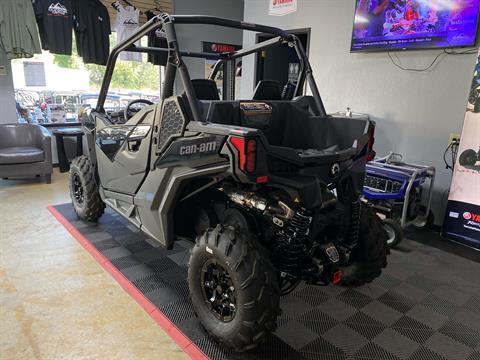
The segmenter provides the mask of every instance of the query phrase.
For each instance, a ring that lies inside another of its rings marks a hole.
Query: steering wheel
[[[140,109],[139,109],[135,111],[131,109],[133,106],[134,105],[144,103],[146,106],[151,105],[155,104],[151,101],[146,99],[137,99],[129,102],[124,111],[124,114],[125,122],[127,121],[137,113]]]

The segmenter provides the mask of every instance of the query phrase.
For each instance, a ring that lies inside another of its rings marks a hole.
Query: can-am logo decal
[[[66,7],[60,3],[53,4],[53,3],[49,6],[48,10],[50,13],[56,16],[64,16],[68,14],[68,11]]]
[[[182,155],[188,155],[200,153],[207,153],[216,151],[217,146],[217,142],[215,141],[210,141],[212,142],[208,142],[197,144],[185,145],[180,147],[179,154]]]
[[[274,16],[281,16],[289,14],[295,12],[297,9],[297,0],[270,0],[269,3],[269,15]]]

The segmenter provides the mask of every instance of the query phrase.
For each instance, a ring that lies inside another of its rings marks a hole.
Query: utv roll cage
[[[296,52],[300,62],[299,78],[294,92],[294,96],[300,95],[306,80],[312,93],[317,109],[317,116],[326,117],[326,112],[319,91],[313,76],[313,72],[303,47],[298,37],[278,28],[216,17],[199,15],[169,15],[163,12],[146,23],[127,39],[119,44],[112,50],[107,63],[104,78],[99,96],[96,110],[101,113],[105,112],[104,105],[115,66],[116,61],[120,53],[124,51],[154,54],[168,54],[164,83],[161,96],[163,100],[173,95],[175,77],[178,69],[194,121],[202,121],[197,99],[188,70],[181,57],[203,58],[217,61],[213,71],[213,76],[223,65],[224,73],[224,80],[228,84],[223,95],[223,100],[234,100],[235,59],[240,58],[280,44],[291,46]],[[204,24],[264,33],[277,36],[257,44],[251,47],[232,52],[217,54],[184,51],[180,50],[175,29],[175,24]],[[158,29],[163,29],[166,35],[168,45],[168,49],[161,48],[136,46],[135,43],[144,36]]]

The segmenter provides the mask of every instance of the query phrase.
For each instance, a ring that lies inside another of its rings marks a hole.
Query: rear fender
[[[150,172],[134,198],[134,204],[141,220],[141,230],[151,238],[155,240],[168,249],[172,248],[175,240],[174,227],[174,211],[184,184],[194,178],[214,178],[223,179],[227,174],[229,164],[212,164],[211,166],[195,169],[181,166],[175,167],[157,168]]]

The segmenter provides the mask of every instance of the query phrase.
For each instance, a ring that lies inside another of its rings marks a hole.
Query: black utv
[[[70,173],[70,193],[77,215],[88,222],[98,220],[107,205],[166,248],[171,249],[178,237],[188,237],[194,242],[189,263],[188,280],[192,302],[199,319],[209,334],[222,344],[240,351],[252,349],[276,326],[280,296],[289,293],[302,281],[316,285],[360,286],[375,279],[386,265],[387,250],[385,233],[380,220],[361,200],[366,161],[373,143],[373,124],[367,120],[327,115],[304,50],[297,37],[277,28],[205,16],[179,16],[162,14],[149,21],[130,38],[115,48],[110,55],[97,108],[86,114],[83,123],[89,146],[89,155],[74,159]],[[160,103],[137,100],[130,103],[122,114],[105,112],[104,105],[117,56],[124,50],[169,55]],[[300,66],[298,79],[285,85],[284,90],[271,81],[260,81],[250,100],[235,100],[234,87],[236,65],[242,57],[264,51],[272,46],[288,46],[296,52]],[[271,34],[276,37],[249,48],[221,54],[186,52],[180,50],[175,31],[175,24],[206,24]],[[183,57],[203,58],[217,61],[210,79],[191,80]],[[134,46],[142,36],[159,29],[167,35],[168,49]],[[224,89],[221,100],[214,77],[219,71],[223,72]],[[183,88],[178,96],[173,94],[176,73]],[[302,95],[307,83],[312,96]]]

